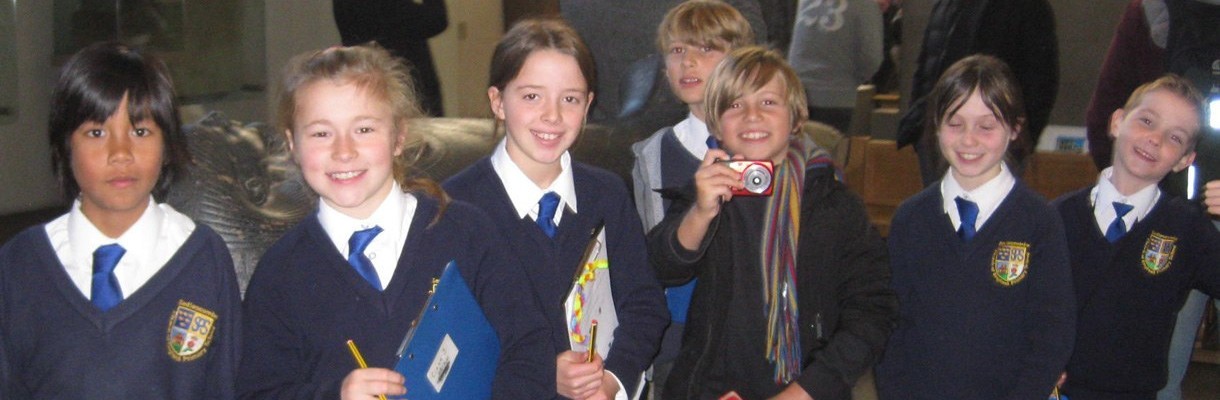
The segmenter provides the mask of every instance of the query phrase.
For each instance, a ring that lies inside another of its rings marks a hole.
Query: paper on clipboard
[[[601,224],[594,232],[586,250],[582,263],[577,269],[573,282],[564,303],[566,324],[570,346],[573,351],[582,352],[588,351],[590,326],[594,320],[598,321],[598,337],[595,344],[597,352],[604,358],[608,353],[614,339],[614,334],[618,324],[611,284],[611,272],[608,260],[604,224]]]

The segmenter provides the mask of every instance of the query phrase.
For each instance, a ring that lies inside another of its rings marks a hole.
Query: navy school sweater
[[[664,295],[648,260],[641,223],[622,180],[608,172],[576,162],[571,163],[579,213],[565,213],[553,239],[546,236],[532,219],[518,216],[501,181],[491,165],[489,158],[484,158],[446,181],[444,187],[455,198],[469,201],[488,213],[502,236],[507,238],[510,252],[516,261],[525,268],[533,285],[534,293],[546,316],[545,326],[551,337],[551,357],[570,349],[563,306],[577,269],[582,265],[585,248],[596,225],[604,221],[611,274],[611,284],[619,326],[614,335],[614,342],[605,360],[605,368],[615,374],[626,390],[635,389],[640,377],[658,351],[662,334],[669,321]]]
[[[1166,383],[1168,349],[1178,312],[1191,289],[1198,289],[1213,297],[1220,296],[1220,233],[1197,207],[1180,198],[1163,194],[1145,218],[1135,223],[1126,235],[1114,244],[1109,243],[1097,226],[1090,198],[1090,187],[1063,196],[1054,202],[1065,224],[1071,256],[1079,318],[1075,351],[1067,367],[1068,377],[1064,390],[1075,400],[1104,399],[1156,399],[1156,394]]]
[[[30,227],[0,249],[0,399],[230,399],[234,397],[234,373],[238,362],[240,322],[240,296],[231,256],[221,238],[211,228],[198,223],[193,233],[153,277],[114,308],[104,313],[97,309],[71,281],[50,243],[44,226]]]
[[[943,206],[940,185],[935,183],[902,204],[896,212],[888,240],[892,262],[893,284],[900,303],[900,320],[877,370],[878,391],[882,399],[1044,399],[1050,394],[1071,353],[1074,340],[1076,317],[1067,249],[1060,217],[1042,198],[1019,181],[970,242],[961,242]]]
[[[399,262],[384,293],[370,286],[337,250],[313,214],[269,248],[259,262],[246,294],[243,358],[237,386],[242,398],[338,399],[341,381],[357,366],[345,343],[349,338],[357,344],[370,367],[393,368],[397,361],[396,351],[427,298],[432,278],[439,278],[446,264],[453,260],[500,338],[501,354],[493,387],[494,399],[539,399],[555,393],[554,361],[537,304],[528,294],[528,283],[517,265],[508,261],[502,242],[488,232],[494,232],[485,215],[464,202],[451,202],[439,220],[433,221],[439,210],[437,200],[417,193],[418,204]]]

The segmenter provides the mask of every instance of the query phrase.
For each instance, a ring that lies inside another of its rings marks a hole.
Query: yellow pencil
[[[595,320],[591,322],[590,333],[590,338],[587,353],[587,362],[593,362],[596,352],[596,342],[598,322]]]
[[[361,369],[368,368],[366,363],[356,345],[353,340],[348,339],[346,343],[353,357]],[[383,395],[378,395],[379,400],[386,400],[386,397]]]

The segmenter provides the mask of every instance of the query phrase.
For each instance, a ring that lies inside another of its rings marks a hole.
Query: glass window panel
[[[117,40],[130,45],[150,49],[167,63],[183,103],[205,103],[238,98],[260,97],[266,81],[263,74],[250,71],[261,71],[264,56],[263,1],[243,0],[54,0],[54,56],[59,63],[81,48],[97,41]]]
[[[17,109],[17,60],[15,46],[15,1],[0,0],[0,54],[5,55],[0,58],[0,124],[8,124],[16,121]]]

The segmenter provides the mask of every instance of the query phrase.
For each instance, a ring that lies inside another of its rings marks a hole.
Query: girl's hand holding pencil
[[[358,367],[346,376],[342,382],[340,390],[341,399],[363,399],[372,396],[376,396],[381,400],[386,400],[386,396],[401,396],[406,394],[405,379],[400,373],[384,368],[369,368],[355,344],[352,340],[348,340],[346,343]]]

